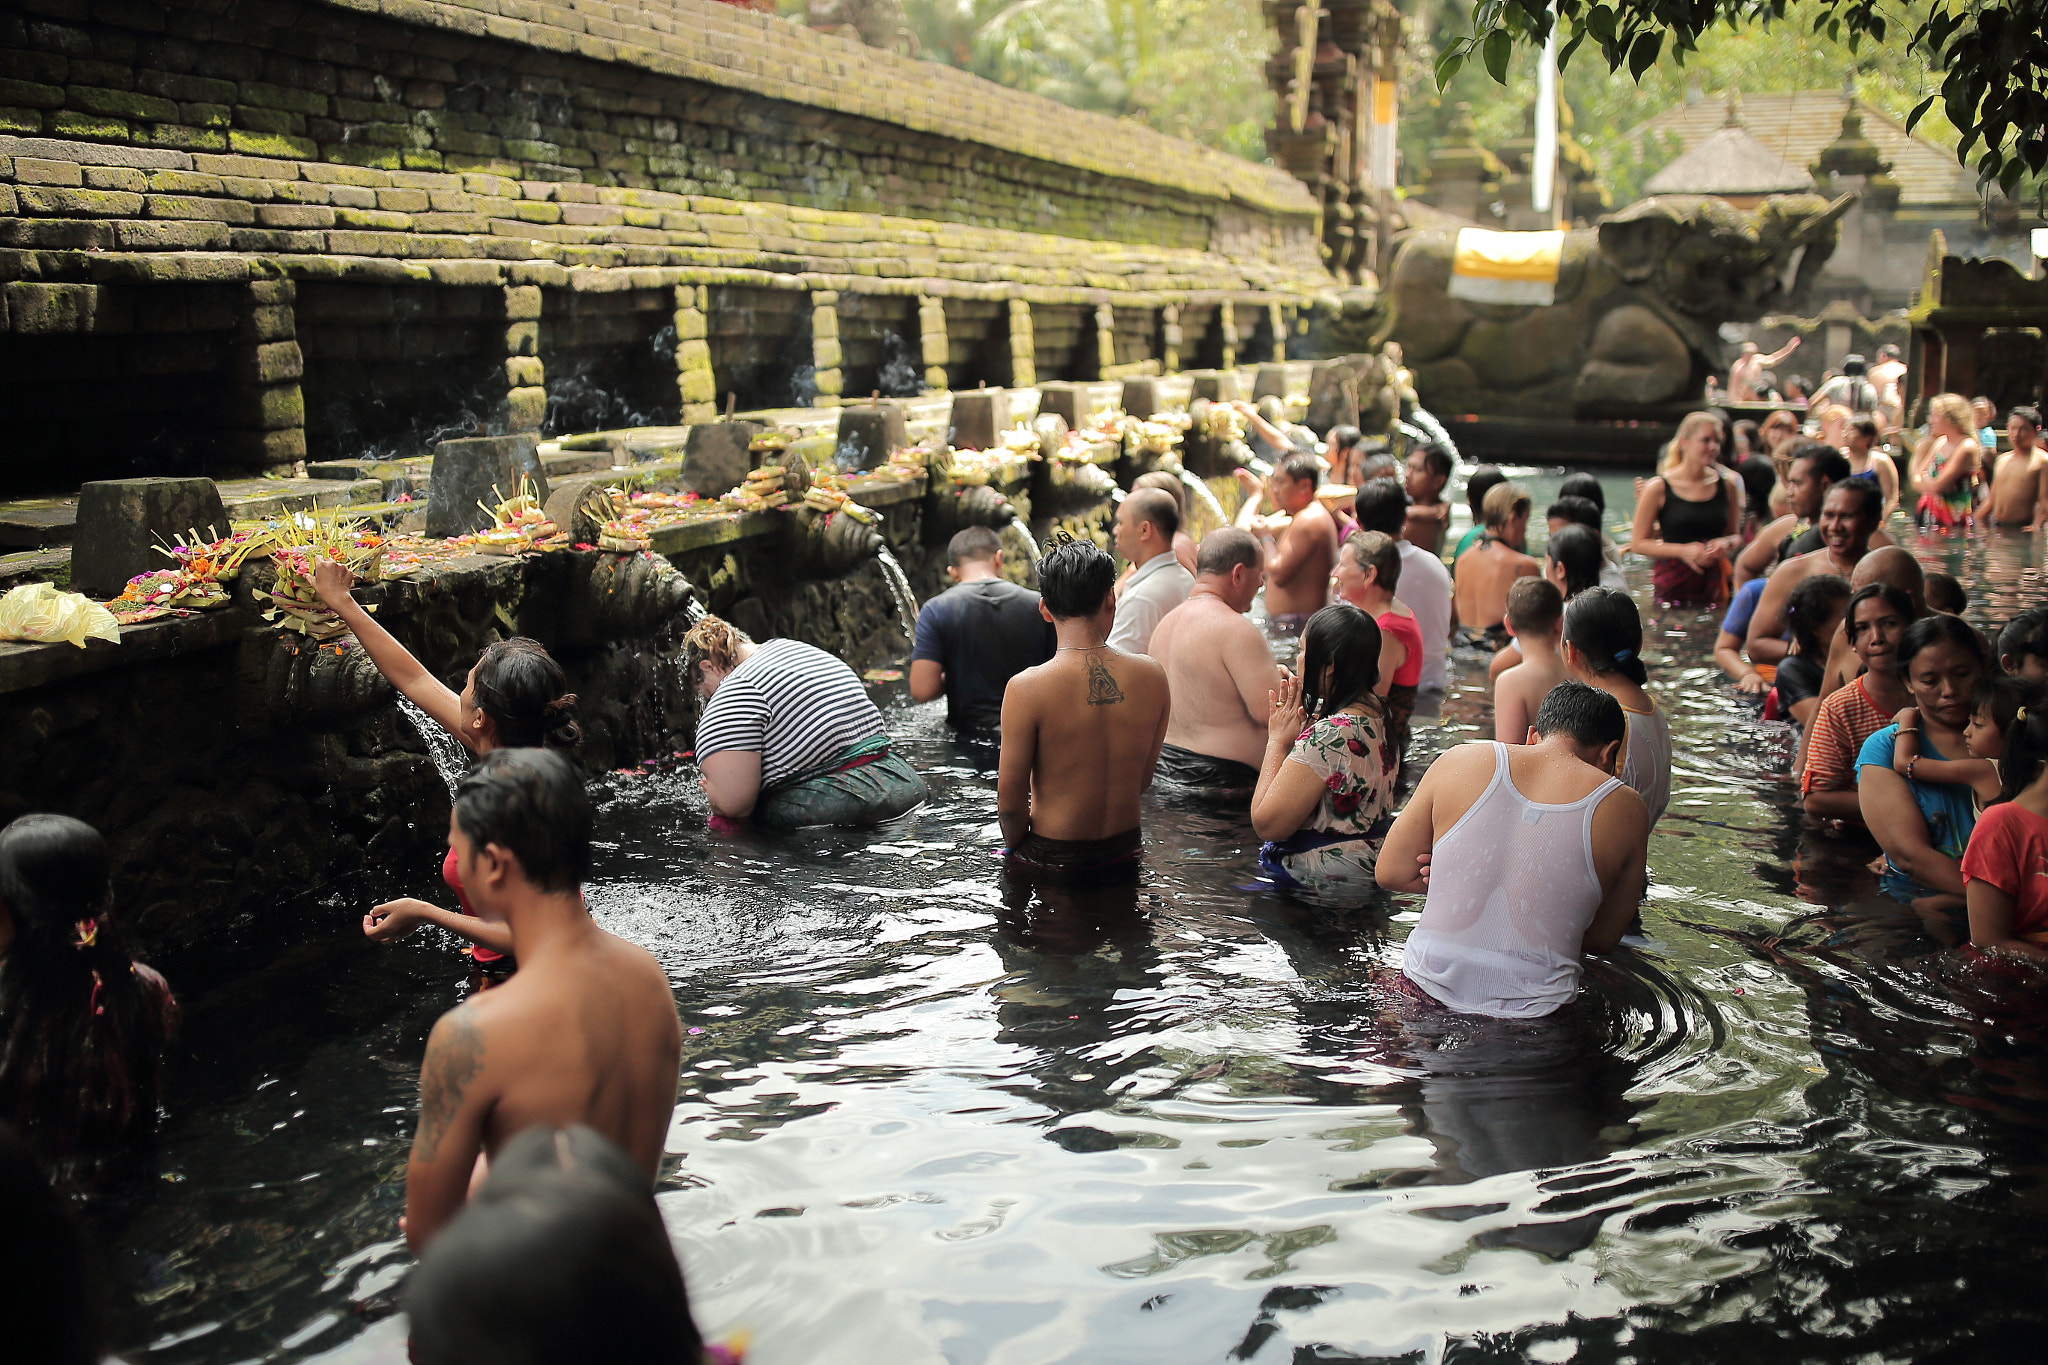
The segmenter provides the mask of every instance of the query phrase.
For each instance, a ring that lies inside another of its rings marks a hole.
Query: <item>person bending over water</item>
[[[667,977],[650,953],[599,928],[588,912],[581,889],[589,871],[593,810],[580,776],[561,755],[543,750],[509,749],[488,753],[458,786],[448,836],[470,896],[485,914],[510,926],[522,969],[501,987],[474,995],[435,1023],[421,1068],[420,1115],[406,1175],[405,1236],[415,1255],[426,1249],[464,1204],[480,1154],[494,1154],[515,1135],[530,1126],[586,1124],[622,1147],[651,1183],[675,1100],[681,1045],[681,1028]]]
[[[1517,484],[1505,481],[1489,489],[1482,504],[1483,530],[1481,541],[1458,559],[1454,570],[1455,608],[1463,641],[1496,651],[1505,646],[1508,638],[1503,623],[1507,590],[1518,577],[1541,575],[1541,564],[1523,551],[1532,504],[1529,495]]]
[[[1234,526],[1210,531],[1201,544],[1194,587],[1187,601],[1167,614],[1153,633],[1151,654],[1165,671],[1173,706],[1158,764],[1160,777],[1237,805],[1248,804],[1257,783],[1265,739],[1264,711],[1269,697],[1281,675],[1263,634],[1246,616],[1262,583],[1263,556],[1250,534]]]
[[[90,1187],[114,1172],[155,1126],[160,1095],[162,1055],[176,1021],[176,1008],[164,978],[132,957],[113,906],[110,851],[95,829],[68,816],[34,813],[0,828],[0,1122],[14,1125],[64,1183]]]
[[[1985,810],[1971,836],[1961,864],[1971,941],[1979,949],[2048,961],[2048,695],[2037,687],[2030,702],[2016,716],[1999,759],[2000,787],[1996,801]]]
[[[1397,764],[1376,690],[1381,656],[1381,630],[1368,613],[1346,602],[1317,611],[1303,631],[1299,679],[1285,678],[1269,699],[1268,738],[1251,812],[1253,828],[1264,841],[1258,862],[1280,887],[1320,894],[1372,891],[1379,848],[1391,823]]]
[[[879,712],[858,677],[843,661],[810,645],[790,639],[772,639],[760,645],[719,617],[705,616],[684,638],[685,667],[704,703],[696,728],[695,753],[713,815],[729,822],[745,818],[772,829],[788,830],[830,825],[871,825],[901,816],[921,804],[929,794],[923,779],[892,748]]]
[[[1905,593],[1889,585],[1872,583],[1854,591],[1849,600],[1844,622],[1851,648],[1865,670],[1861,676],[1823,698],[1807,731],[1800,783],[1805,813],[1828,819],[1860,823],[1863,817],[1858,795],[1857,761],[1866,741],[1912,701],[1899,674],[1898,651],[1900,641],[1917,613]]]
[[[1256,536],[1265,552],[1265,599],[1268,619],[1279,629],[1297,630],[1328,601],[1328,583],[1338,548],[1336,523],[1315,495],[1321,471],[1313,455],[1296,454],[1278,464],[1262,490],[1291,521],[1278,530],[1256,512],[1260,504],[1257,484],[1248,485],[1248,495],[1237,522]]]
[[[1166,671],[1154,660],[1112,649],[1106,641],[1116,612],[1114,560],[1094,544],[1057,536],[1040,562],[1041,609],[1058,633],[1059,645],[1052,661],[1014,677],[1005,692],[996,804],[1009,870],[1026,875],[1076,876],[1134,865],[1140,849],[1139,800],[1151,784],[1171,715]]]
[[[1612,695],[1568,679],[1545,695],[1523,745],[1473,742],[1449,750],[1432,764],[1386,839],[1377,868],[1379,885],[1396,892],[1426,892],[1423,914],[1403,947],[1403,974],[1429,997],[1455,1011],[1512,1019],[1541,1018],[1575,998],[1585,954],[1610,952],[1624,937],[1644,890],[1650,816],[1641,798],[1611,773],[1627,733],[1622,709]]]
[[[908,682],[912,699],[922,703],[946,696],[948,724],[957,730],[993,732],[999,724],[1003,689],[1016,673],[1050,659],[1054,646],[1053,633],[1038,611],[1038,594],[1002,578],[1001,539],[987,527],[969,527],[955,534],[948,545],[948,574],[956,585],[927,602],[919,611]]]
[[[1668,806],[1672,784],[1670,731],[1667,717],[1645,688],[1648,673],[1641,659],[1641,618],[1631,597],[1612,588],[1593,587],[1572,598],[1564,607],[1563,658],[1575,678],[1613,696],[1624,712],[1627,729],[1616,774],[1642,797],[1653,826]]]
[[[1598,533],[1582,524],[1568,524],[1553,532],[1543,560],[1543,581],[1555,588],[1562,603],[1590,587],[1605,585],[1626,592],[1625,584],[1607,584]],[[1517,638],[1496,653],[1488,665],[1488,682],[1496,682],[1506,672],[1524,661],[1511,610],[1504,610],[1503,625],[1508,634]],[[1526,726],[1526,717],[1503,742],[1519,743]],[[1513,603],[1515,590],[1531,580],[1518,577],[1508,591],[1508,605]],[[1528,715],[1532,713],[1543,692],[1530,695]]]
[[[1886,853],[1885,891],[1906,900],[1931,894],[1961,897],[1966,893],[1959,864],[1977,819],[1972,792],[1967,785],[1921,778],[1914,770],[1918,760],[1908,760],[1904,775],[1894,770],[1895,748],[1901,726],[1914,726],[1919,759],[1966,758],[1968,751],[1964,733],[1972,715],[1977,688],[1986,671],[1977,633],[1958,618],[1937,613],[1922,617],[1905,630],[1897,648],[1898,666],[1913,704],[1897,711],[1898,720],[1874,732],[1863,744],[1857,758],[1858,797],[1861,817]]]
[[[346,623],[381,674],[405,697],[477,756],[500,748],[543,747],[573,753],[582,743],[575,713],[576,694],[568,692],[566,674],[538,642],[520,636],[485,646],[459,694],[442,683],[350,596],[353,574],[341,563],[329,560],[314,565],[316,595]],[[502,980],[517,968],[510,952],[510,930],[476,915],[458,878],[452,851],[442,865],[442,878],[456,896],[462,912],[455,913],[409,897],[374,906],[363,919],[364,933],[375,942],[395,942],[422,924],[434,924],[465,939],[484,985]]]

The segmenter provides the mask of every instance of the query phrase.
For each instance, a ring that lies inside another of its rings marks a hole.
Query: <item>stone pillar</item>
[[[1269,358],[1274,363],[1284,362],[1287,357],[1288,322],[1282,305],[1277,302],[1267,304],[1269,325],[1272,337],[1272,352]]]
[[[1034,339],[1029,304],[1022,299],[1011,299],[1009,303],[1010,349],[1012,363],[1011,386],[1021,388],[1036,387]]]
[[[289,475],[306,454],[305,413],[302,389],[303,357],[296,339],[295,284],[289,280],[262,280],[246,285],[248,302],[237,328],[233,380],[234,388],[225,436],[243,464]]]
[[[1007,394],[1003,389],[979,389],[955,393],[951,400],[947,442],[957,450],[989,450],[996,446],[999,436],[1009,425]]]
[[[1219,304],[1217,323],[1223,339],[1219,368],[1226,371],[1236,369],[1237,357],[1234,306],[1232,300],[1224,299]]]
[[[507,327],[505,373],[507,389],[502,404],[493,416],[491,426],[494,436],[539,431],[545,416],[546,402],[543,365],[538,355],[538,337],[542,308],[542,291],[537,285],[509,286],[503,292]]]
[[[819,290],[810,293],[815,393],[812,400],[812,407],[827,408],[840,406],[843,391],[842,361],[837,304],[839,296],[837,291]]]
[[[717,418],[716,388],[708,342],[707,289],[703,286],[685,285],[675,287],[673,320],[677,339],[675,358],[679,396],[680,421],[685,424],[709,422]]]
[[[1095,319],[1097,358],[1097,378],[1106,377],[1117,364],[1115,345],[1114,312],[1110,303],[1097,304],[1094,315]]]
[[[950,358],[950,344],[946,324],[943,297],[926,295],[919,298],[919,314],[921,357],[924,367],[924,381],[927,389],[943,391],[948,388],[946,366]]]
[[[1179,371],[1181,364],[1180,349],[1183,339],[1179,321],[1179,308],[1170,304],[1161,308],[1161,323],[1160,334],[1162,351],[1161,356],[1162,374],[1173,374]]]

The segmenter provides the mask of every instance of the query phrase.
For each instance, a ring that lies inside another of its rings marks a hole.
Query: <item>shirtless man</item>
[[[1756,578],[1768,575],[1777,564],[1802,553],[1809,553],[1818,546],[1795,547],[1805,529],[1818,519],[1827,491],[1850,476],[1850,465],[1838,450],[1822,442],[1800,438],[1791,444],[1783,483],[1787,499],[1787,513],[1764,526],[1735,560],[1734,586],[1738,588]]]
[[[1236,523],[1251,532],[1265,549],[1264,570],[1267,615],[1276,626],[1298,630],[1314,612],[1328,604],[1328,580],[1335,563],[1337,544],[1336,522],[1315,496],[1321,472],[1314,456],[1297,453],[1281,462],[1265,482],[1265,493],[1290,521],[1280,529],[1258,514],[1260,499],[1248,496]]]
[[[1452,505],[1442,496],[1453,468],[1451,456],[1441,445],[1430,443],[1418,447],[1409,453],[1405,471],[1405,489],[1411,501],[1400,537],[1433,555],[1438,554],[1450,520]]]
[[[1757,383],[1764,373],[1790,357],[1800,344],[1801,338],[1795,335],[1779,350],[1768,355],[1760,354],[1760,347],[1754,342],[1743,342],[1739,356],[1731,366],[1728,381],[1728,397],[1730,401],[1742,403],[1759,401]]]
[[[1385,840],[1374,872],[1381,888],[1426,894],[1422,915],[1403,948],[1403,972],[1417,987],[1452,1010],[1506,1018],[1533,1018],[1553,1013],[1576,995],[1583,956],[1617,947],[1637,910],[1645,879],[1649,814],[1639,794],[1610,776],[1626,738],[1625,714],[1613,696],[1569,679],[1545,694],[1523,745],[1467,743],[1445,752],[1431,765]],[[1583,848],[1584,856],[1559,856]]]
[[[1987,490],[1975,513],[1980,522],[1988,518],[1992,526],[2032,530],[2048,521],[2048,452],[2041,444],[2041,417],[2037,409],[2023,406],[2011,409],[2006,430],[2013,449],[1997,456]]]
[[[1154,631],[1150,653],[1165,670],[1173,706],[1159,761],[1160,776],[1247,807],[1258,782],[1267,736],[1267,697],[1278,688],[1281,673],[1260,630],[1246,616],[1262,583],[1262,557],[1256,541],[1242,528],[1224,527],[1208,533],[1199,546],[1195,584],[1187,601],[1164,617]]]
[[[1115,614],[1115,561],[1092,542],[1068,541],[1049,548],[1038,566],[1042,613],[1053,623],[1059,641],[1052,661],[1014,676],[1007,686],[1002,711],[996,807],[1010,870],[1026,876],[1074,876],[1134,864],[1140,848],[1139,799],[1150,785],[1171,714],[1166,673],[1152,658],[1120,652],[1106,643]]]
[[[1541,576],[1542,564],[1522,551],[1532,506],[1530,496],[1517,484],[1507,481],[1488,490],[1481,507],[1485,538],[1459,559],[1454,570],[1455,603],[1459,627],[1466,640],[1496,652],[1509,641],[1503,622],[1508,589],[1518,577]]]
[[[1903,408],[1901,384],[1907,370],[1898,345],[1887,344],[1879,348],[1877,362],[1871,366],[1868,377],[1877,394],[1879,415],[1884,419],[1886,429],[1896,429],[1902,424]]]
[[[1808,576],[1825,573],[1850,578],[1869,549],[1871,533],[1878,528],[1883,495],[1874,481],[1849,479],[1833,485],[1826,494],[1817,526],[1823,545],[1821,549],[1787,560],[1772,572],[1749,623],[1745,651],[1753,664],[1776,664],[1786,656],[1788,645],[1784,637],[1789,624],[1786,606],[1793,588]]]
[[[415,1255],[462,1209],[479,1161],[528,1126],[587,1125],[622,1146],[652,1182],[674,1106],[682,1034],[667,976],[649,953],[598,928],[584,904],[580,887],[589,867],[593,812],[580,775],[560,755],[540,748],[494,749],[458,785],[448,838],[470,903],[479,916],[509,925],[519,973],[441,1016],[430,1035],[421,1071],[420,1118],[407,1169],[404,1232]]]

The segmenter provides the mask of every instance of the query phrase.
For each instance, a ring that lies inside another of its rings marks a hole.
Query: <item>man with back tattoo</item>
[[[1134,865],[1140,846],[1139,799],[1151,783],[1170,717],[1165,670],[1148,656],[1123,653],[1106,642],[1116,613],[1114,559],[1092,543],[1065,539],[1050,545],[1039,565],[1040,609],[1055,628],[1058,644],[1052,660],[1014,676],[1007,685],[1002,711],[997,807],[1010,871],[1027,876],[1060,878]]]
[[[477,915],[509,925],[521,971],[502,985],[476,995],[441,1017],[430,1034],[421,1073],[420,1117],[407,1170],[405,1235],[416,1255],[461,1210],[481,1160],[526,1127],[587,1125],[623,1147],[652,1181],[673,1107],[679,1072],[681,1031],[668,979],[651,954],[598,928],[583,902],[581,886],[589,867],[593,814],[580,775],[553,751],[525,747],[488,752],[457,788],[449,835],[463,886]]]

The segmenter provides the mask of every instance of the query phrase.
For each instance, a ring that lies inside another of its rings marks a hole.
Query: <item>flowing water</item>
[[[887,546],[883,545],[877,551],[878,564],[888,586],[908,642],[915,640],[918,605],[904,569]]]
[[[471,756],[463,744],[410,700],[401,695],[395,698],[397,707],[426,746],[429,756],[451,795],[472,761]]]
[[[1231,520],[1206,482],[1189,470],[1182,468],[1178,475],[1194,497],[1214,520],[1209,529],[1231,525]]]
[[[1030,580],[1035,582],[1038,566],[1042,558],[1042,551],[1028,525],[1021,516],[1013,513],[1007,528],[1014,530],[1021,539],[1025,556],[1028,563]]]
[[[1676,737],[1677,793],[1651,844],[1650,948],[1596,965],[1588,995],[1560,1020],[1514,1025],[1416,1014],[1384,981],[1417,905],[1306,908],[1255,889],[1248,821],[1156,792],[1147,798],[1148,861],[1136,891],[1088,899],[1031,896],[997,877],[993,749],[959,744],[897,685],[875,689],[896,742],[932,785],[931,803],[890,828],[784,837],[712,835],[690,770],[602,780],[592,907],[605,925],[654,951],[670,973],[688,1036],[660,1200],[707,1330],[751,1330],[757,1364],[1435,1361],[1846,1362],[2037,1358],[2048,1235],[2048,1008],[2038,974],[1971,968],[1943,945],[1955,928],[1874,899],[1870,843],[1802,830],[1785,771],[1792,735],[1736,699],[1711,666],[1712,615],[1662,611],[1647,618],[1646,653]],[[402,1176],[426,1028],[464,993],[463,963],[445,938],[374,947],[355,928],[371,886],[261,911],[231,943],[163,962],[188,1011],[157,1175],[113,1226],[125,1358],[135,1362],[402,1361]],[[1969,566],[2000,604],[2041,598],[2040,545],[2013,538],[1926,551]],[[1418,727],[1424,756],[1488,726],[1483,660],[1460,657],[1437,724]],[[1610,523],[1626,518],[1628,479],[1609,478]],[[1556,477],[1524,478],[1541,507]]]
[[[1440,422],[1426,409],[1417,404],[1412,407],[1408,420],[1399,424],[1414,434],[1419,435],[1426,441],[1441,445],[1450,455],[1454,466],[1462,462],[1456,443]]]

